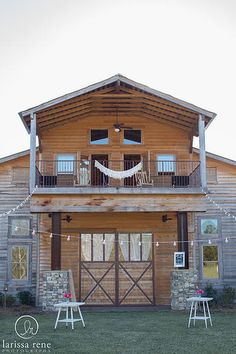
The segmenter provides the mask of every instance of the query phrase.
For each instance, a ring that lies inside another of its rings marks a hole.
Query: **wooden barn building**
[[[138,83],[118,74],[108,79],[21,112],[20,117],[30,136],[30,150],[0,159],[0,292],[6,284],[10,293],[29,288],[35,295],[38,305],[48,308],[63,297],[63,292],[71,289],[69,285],[74,284],[76,299],[85,301],[87,305],[170,305],[174,308],[183,308],[186,297],[193,293],[196,287],[210,282],[218,288],[226,284],[236,287],[236,162],[205,151],[205,132],[216,114]],[[199,149],[193,148],[193,137],[199,137]]]

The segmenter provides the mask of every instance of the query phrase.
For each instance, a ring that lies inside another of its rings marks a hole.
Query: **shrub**
[[[6,297],[6,306],[9,307],[13,306],[14,305],[16,301],[16,297],[12,295],[7,294]],[[1,291],[0,296],[0,306],[4,306],[4,295]]]
[[[23,305],[34,305],[34,300],[33,296],[30,291],[22,291],[18,292],[17,296],[19,300],[19,302]]]
[[[231,306],[233,304],[236,297],[236,293],[235,289],[227,285],[224,285],[224,287],[218,298],[218,301],[220,305],[224,307]]]
[[[204,296],[213,298],[213,301],[209,302],[210,307],[211,305],[215,305],[215,307],[218,303],[218,294],[216,289],[214,289],[211,283],[207,283],[207,284],[204,290],[205,291]]]

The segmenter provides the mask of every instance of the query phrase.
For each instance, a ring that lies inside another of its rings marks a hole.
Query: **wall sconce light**
[[[162,215],[162,222],[166,222],[170,220],[172,220],[172,218],[168,217],[167,214],[163,214],[165,215]]]
[[[66,215],[66,217],[61,220],[66,221],[69,223],[73,220],[72,219],[70,215]]]

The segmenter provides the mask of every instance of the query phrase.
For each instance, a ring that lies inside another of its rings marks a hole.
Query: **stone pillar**
[[[42,309],[47,311],[48,310],[55,310],[54,305],[56,303],[65,301],[64,294],[69,292],[69,271],[56,270],[54,271],[47,271],[43,272],[42,296],[42,298],[40,302],[42,305]]]
[[[183,310],[189,307],[189,303],[185,300],[189,297],[194,296],[197,288],[198,282],[198,274],[195,270],[191,269],[180,269],[182,270],[177,270],[172,272],[171,279],[171,308],[174,310]]]

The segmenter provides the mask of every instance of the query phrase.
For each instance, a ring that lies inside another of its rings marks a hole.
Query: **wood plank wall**
[[[168,213],[168,217],[173,219],[163,224],[161,218],[164,213],[146,213],[129,213],[128,218],[126,213],[71,213],[72,221],[69,223],[62,221],[62,234],[76,236],[81,232],[91,231],[96,232],[108,231],[115,232],[153,232],[154,236],[154,241],[170,241],[177,240],[177,224],[176,213]],[[157,304],[170,304],[170,274],[173,269],[173,253],[178,250],[178,246],[174,247],[172,243],[170,244],[162,244],[158,247],[154,246],[154,260],[155,290],[156,300]],[[62,240],[62,269],[72,269],[76,292],[78,295],[79,283],[79,241],[78,237],[71,237],[71,241],[67,241],[65,236]],[[50,256],[50,241],[49,234],[41,234],[40,239],[40,273],[45,270],[50,270],[51,263]],[[51,218],[46,214],[41,215],[40,229],[44,229],[44,231],[51,232]],[[188,218],[189,232],[189,239],[192,240],[194,227],[192,223],[194,219],[189,212]],[[192,249],[190,249],[190,267],[193,267],[193,258]],[[62,214],[63,219],[66,214]]]
[[[51,160],[55,159],[57,153],[76,153],[79,160],[82,154],[89,157],[93,154],[108,154],[110,160],[123,160],[123,154],[143,154],[150,150],[150,156],[151,160],[155,160],[157,153],[162,154],[176,154],[178,160],[190,160],[189,147],[189,137],[186,131],[160,123],[156,121],[139,116],[127,116],[120,114],[118,120],[128,126],[142,130],[142,144],[138,145],[123,145],[123,132],[115,134],[113,125],[116,121],[115,115],[110,117],[99,116],[93,117],[87,117],[76,122],[70,123],[48,130],[43,130],[40,132],[42,149],[40,159],[45,160]],[[90,129],[109,129],[109,145],[94,145],[90,144]]]
[[[0,254],[0,289],[4,288],[3,285],[7,280],[9,287],[9,293],[16,293],[16,290],[31,289],[35,293],[36,288],[37,274],[37,234],[34,238],[28,237],[15,237],[13,238],[8,236],[8,227],[10,216],[29,216],[32,220],[32,224],[37,230],[37,215],[30,214],[29,202],[24,206],[8,216],[0,217]],[[0,214],[13,208],[23,201],[28,196],[29,192],[29,156],[25,156],[17,159],[0,164]],[[19,244],[21,243],[31,245],[32,251],[30,261],[30,269],[31,271],[30,280],[27,285],[15,284],[9,280],[8,273],[10,270],[10,259],[9,255],[10,245]]]
[[[200,216],[205,217],[209,215],[209,217],[218,217],[220,224],[220,233],[216,240],[220,248],[220,256],[219,263],[221,276],[219,281],[209,281],[216,286],[221,287],[226,284],[236,287],[236,220],[228,216],[217,208],[214,204],[207,200],[207,213],[199,213],[195,215],[195,238],[204,238],[200,236],[200,231],[198,226]],[[236,216],[236,167],[224,163],[207,157],[207,166],[216,169],[216,180],[212,179],[212,183],[208,183],[208,188],[211,198],[223,208],[229,210],[232,214]],[[196,252],[197,257],[196,262],[197,267],[201,272],[201,248],[199,243]],[[225,243],[224,241],[227,236],[229,239],[229,243]],[[230,240],[230,237],[234,237],[235,238]]]

